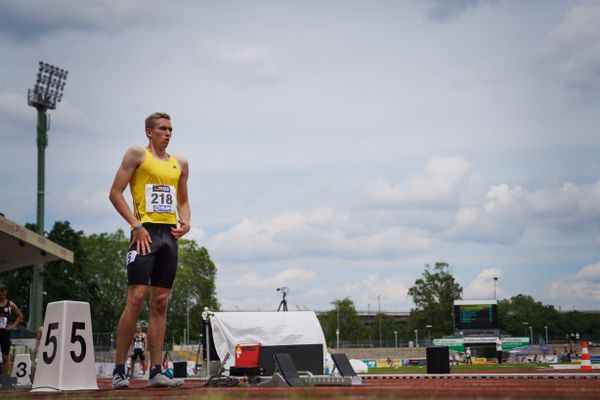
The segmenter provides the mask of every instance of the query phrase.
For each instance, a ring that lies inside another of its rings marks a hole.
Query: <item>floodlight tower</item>
[[[35,85],[33,89],[28,89],[28,104],[37,109],[37,132],[38,166],[37,172],[38,178],[37,203],[37,230],[40,235],[44,235],[45,153],[48,141],[47,131],[49,131],[47,109],[56,109],[56,104],[62,100],[63,92],[66,82],[68,71],[40,61]],[[29,329],[36,330],[42,323],[43,290],[44,282],[44,264],[34,265],[29,307]]]

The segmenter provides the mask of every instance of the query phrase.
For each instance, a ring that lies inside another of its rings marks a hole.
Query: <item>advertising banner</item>
[[[465,341],[463,338],[441,338],[439,339],[433,339],[433,342],[434,346],[445,346],[449,348],[449,350],[462,352],[466,350],[464,345]]]
[[[529,338],[527,337],[508,337],[506,338],[502,338],[502,348],[504,351],[513,350],[513,349],[529,345]]]

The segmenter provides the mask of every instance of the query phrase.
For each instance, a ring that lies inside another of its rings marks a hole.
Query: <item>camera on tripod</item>
[[[282,295],[283,297],[281,301],[277,310],[278,311],[288,311],[287,303],[286,299],[286,295],[287,295],[289,288],[284,286],[285,287],[280,287],[275,290],[282,292]]]

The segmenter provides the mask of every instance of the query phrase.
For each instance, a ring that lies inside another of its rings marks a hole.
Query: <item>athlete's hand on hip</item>
[[[189,232],[190,228],[190,226],[188,223],[181,220],[178,220],[179,226],[176,228],[171,228],[171,233],[174,238],[177,239],[181,238],[184,235]]]
[[[151,253],[151,245],[152,241],[150,235],[146,229],[143,226],[141,229],[133,231],[133,238],[129,248],[132,248],[135,244],[136,250],[138,254],[145,255]]]

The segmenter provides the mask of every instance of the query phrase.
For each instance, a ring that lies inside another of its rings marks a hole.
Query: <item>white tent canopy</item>
[[[297,311],[292,312],[215,312],[211,319],[212,332],[215,348],[220,359],[224,359],[226,352],[231,353],[226,365],[227,369],[235,364],[235,348],[237,344],[252,343],[257,343],[264,345],[323,344],[324,368],[330,368],[325,338],[320,324],[314,312],[310,311]]]

